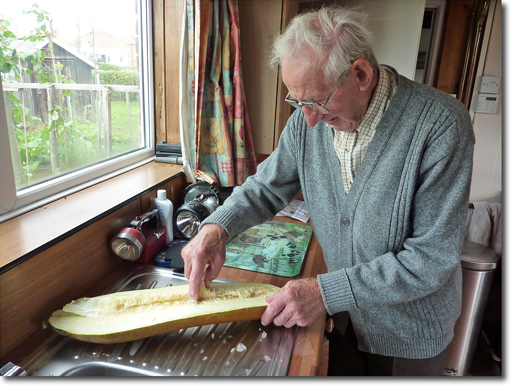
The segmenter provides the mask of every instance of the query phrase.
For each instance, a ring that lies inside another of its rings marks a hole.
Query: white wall
[[[391,65],[402,75],[412,80],[414,79],[423,17],[425,6],[425,0],[339,0],[335,3],[345,6],[359,6],[365,12],[369,14],[369,21],[371,29],[374,31],[374,50],[379,63]]]

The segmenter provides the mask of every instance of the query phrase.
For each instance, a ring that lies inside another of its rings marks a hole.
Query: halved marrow
[[[274,294],[279,288],[273,285],[256,283],[228,283],[212,282],[209,288],[201,287],[199,302],[189,300],[189,285],[180,285],[163,288],[120,292],[95,297],[78,299],[64,306],[62,310],[55,311],[47,321],[55,331],[78,340],[95,343],[117,343],[130,341],[185,328],[210,324],[241,321],[258,320],[267,306],[266,297]]]

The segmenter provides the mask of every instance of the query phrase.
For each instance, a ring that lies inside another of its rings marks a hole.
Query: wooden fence
[[[130,118],[130,108],[129,93],[140,93],[140,88],[137,86],[113,85],[80,84],[66,83],[52,83],[48,84],[34,83],[15,83],[3,82],[2,87],[4,92],[15,92],[19,93],[18,97],[21,101],[24,97],[23,90],[42,90],[46,92],[46,102],[48,105],[48,110],[51,110],[52,105],[48,102],[52,100],[50,93],[56,90],[89,91],[96,92],[98,137],[98,154],[101,154],[102,135],[107,158],[111,156],[112,152],[112,133],[111,98],[112,92],[125,92],[126,98],[127,112],[130,136],[132,142],[132,130]],[[66,101],[68,112],[68,118],[73,118],[73,111],[71,107],[71,97],[67,96]],[[45,122],[50,122],[52,117],[48,115],[46,116],[38,116]],[[141,143],[144,139],[144,130],[139,130]],[[90,106],[82,106],[85,110]],[[84,115],[87,115],[87,111],[84,111]]]

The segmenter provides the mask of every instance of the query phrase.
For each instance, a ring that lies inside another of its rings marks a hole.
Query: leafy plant
[[[98,71],[99,76],[100,84],[111,85],[126,85],[137,86],[139,79],[139,73],[135,71],[120,70],[118,66],[118,69],[108,69]],[[112,96],[112,100],[119,101],[124,101],[126,97],[125,92],[114,92]],[[136,101],[138,96],[137,94],[132,93],[129,95],[130,101]],[[103,68],[111,68],[117,66],[111,65],[104,65]]]
[[[21,185],[16,184],[20,187],[92,164],[104,158],[105,144],[105,134],[102,128],[102,111],[97,111],[97,106],[78,105],[78,98],[74,91],[57,89],[51,86],[48,94],[48,104],[40,117],[28,107],[31,92],[23,91],[7,92],[6,105],[8,109],[8,119],[12,118],[8,125],[10,139],[14,138],[15,146],[12,162],[19,162]],[[51,15],[34,3],[31,8],[22,11],[26,14],[35,16],[36,26],[29,35],[20,37],[11,30],[12,20],[0,21],[0,73],[3,81],[16,83],[31,82],[49,85],[74,82],[62,73],[63,66],[54,56],[54,35]],[[127,112],[126,92],[122,92],[117,95],[111,95],[112,132],[107,133],[112,140],[111,156],[125,153],[134,149],[139,141],[140,134],[138,92],[130,93],[130,106]],[[138,85],[140,73],[124,70],[112,64],[98,63],[101,84]],[[20,43],[34,43],[34,49],[28,51],[19,49]],[[85,107],[88,113],[82,113]]]
[[[68,109],[62,101],[72,96],[72,92],[68,90],[54,90],[48,96],[48,122],[43,122],[41,118],[35,116],[29,108],[25,107],[25,103],[13,92],[8,92],[13,123],[15,129],[20,159],[23,166],[25,184],[31,184],[31,178],[40,165],[51,165],[52,174],[58,173],[62,165],[67,169],[69,139],[73,137],[72,131],[73,121],[69,116]],[[29,35],[19,38],[10,30],[11,20],[3,20],[0,26],[4,32],[0,35],[0,71],[4,80],[13,79],[17,82],[22,82],[25,75],[32,75],[35,81],[42,84],[61,83],[74,83],[60,72],[64,66],[53,58],[53,31],[51,15],[34,3],[30,9],[24,9],[22,13],[35,15],[37,22],[37,26]],[[35,43],[34,49],[28,52],[21,52],[17,48],[19,41]],[[37,43],[44,43],[45,50],[40,49]]]

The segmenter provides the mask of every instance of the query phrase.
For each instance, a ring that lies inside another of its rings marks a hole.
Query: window
[[[0,92],[0,221],[27,209],[57,198],[101,178],[105,178],[150,160],[154,154],[151,31],[151,0],[91,0],[84,2],[70,2],[50,0],[22,0],[4,3],[0,11],[0,71],[2,80]],[[130,60],[109,63],[108,57],[120,55]]]

